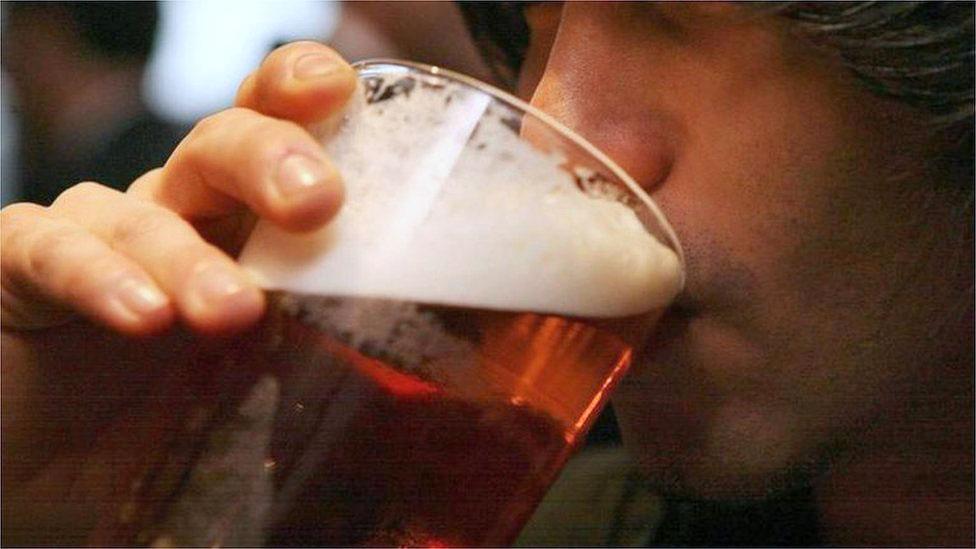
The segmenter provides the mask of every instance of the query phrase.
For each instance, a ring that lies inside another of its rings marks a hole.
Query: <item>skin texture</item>
[[[654,195],[680,234],[688,257],[688,288],[647,345],[615,401],[627,443],[655,487],[706,498],[750,499],[799,482],[816,482],[828,540],[840,543],[917,544],[972,543],[972,212],[960,216],[960,200],[932,157],[945,144],[927,130],[921,114],[866,93],[831,54],[816,51],[775,18],[751,16],[733,5],[568,4],[530,9],[533,40],[520,88],[524,95],[605,150]],[[163,168],[140,178],[124,196],[87,183],[69,191],[49,209],[26,205],[9,206],[2,213],[4,498],[70,484],[76,497],[52,503],[51,518],[98,506],[100,484],[70,469],[72,451],[122,456],[134,448],[93,435],[110,422],[125,422],[130,432],[141,433],[139,418],[125,418],[123,397],[69,429],[58,404],[87,390],[137,396],[146,379],[165,379],[174,362],[158,351],[179,352],[186,330],[220,335],[241,329],[260,317],[264,299],[230,258],[257,214],[295,231],[326,223],[341,203],[341,180],[300,125],[325,118],[340,108],[355,83],[350,68],[323,46],[299,42],[276,51],[242,85],[236,108],[202,121]],[[297,153],[309,166],[290,193],[275,184],[288,155]],[[48,524],[52,539],[74,539],[83,528],[59,530]],[[68,310],[126,337],[83,322],[64,324]],[[92,521],[92,516],[75,516],[75,525]]]

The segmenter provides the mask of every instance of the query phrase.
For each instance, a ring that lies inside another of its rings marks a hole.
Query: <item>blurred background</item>
[[[440,65],[488,80],[492,79],[467,33],[455,4],[447,2],[345,2],[297,0],[202,0],[183,2],[1,2],[0,9],[2,24],[2,78],[0,88],[2,148],[0,198],[3,204],[24,200],[48,204],[65,188],[83,180],[94,180],[122,190],[138,175],[161,164],[197,119],[230,106],[239,83],[276,45],[304,38],[329,43],[351,61],[373,57],[398,57]]]

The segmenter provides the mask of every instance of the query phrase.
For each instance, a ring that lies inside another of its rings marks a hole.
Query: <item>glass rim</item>
[[[680,274],[679,293],[684,290],[686,275],[685,255],[679,239],[669,221],[652,198],[628,173],[606,154],[577,133],[560,122],[553,117],[514,95],[470,76],[448,69],[423,63],[392,58],[370,58],[351,63],[352,67],[357,70],[373,65],[393,65],[447,79],[475,89],[492,97],[511,107],[528,114],[543,122],[562,136],[581,148],[604,166],[647,206],[659,223],[679,261],[681,267]]]

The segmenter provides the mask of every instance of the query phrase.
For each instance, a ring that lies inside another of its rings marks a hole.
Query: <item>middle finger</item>
[[[154,278],[162,290],[172,298],[180,314],[192,327],[205,332],[229,331],[250,325],[263,313],[264,296],[239,266],[217,248],[205,242],[188,222],[166,208],[94,183],[84,183],[67,190],[50,206],[52,212],[85,227],[120,253],[130,258]]]

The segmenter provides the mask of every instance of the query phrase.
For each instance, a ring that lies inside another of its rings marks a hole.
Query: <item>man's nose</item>
[[[621,57],[642,66],[648,60],[620,54],[634,49],[629,37],[612,32],[615,18],[626,17],[625,11],[586,4],[565,4],[559,31],[551,46],[544,70],[531,99],[532,104],[551,115],[592,143],[615,161],[648,191],[655,189],[667,178],[679,149],[679,126],[674,118],[669,117],[661,103],[662,82],[644,76],[644,67],[621,66]]]
[[[531,100],[532,104],[555,118],[593,144],[621,166],[644,189],[651,192],[667,178],[675,158],[677,132],[673,124],[660,112],[645,108],[628,96],[630,92],[612,82],[606,82],[602,85],[587,81],[592,76],[568,73],[558,70],[546,70]]]

